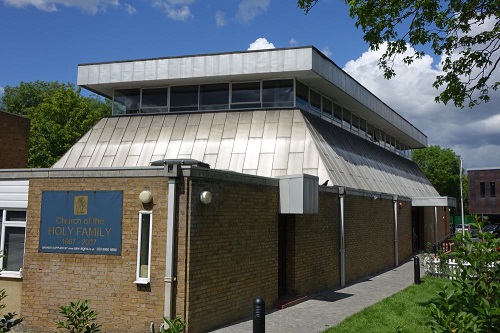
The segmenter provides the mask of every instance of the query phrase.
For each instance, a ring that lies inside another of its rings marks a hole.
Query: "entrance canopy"
[[[445,197],[413,197],[412,200],[412,206],[415,207],[451,207],[455,208],[456,206],[456,199],[452,197],[447,197],[443,196]]]

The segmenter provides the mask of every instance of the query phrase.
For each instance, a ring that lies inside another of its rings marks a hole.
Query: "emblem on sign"
[[[75,196],[74,199],[74,215],[87,215],[88,201],[88,196]]]

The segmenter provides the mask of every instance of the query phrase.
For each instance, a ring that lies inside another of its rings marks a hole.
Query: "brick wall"
[[[229,322],[251,315],[254,297],[263,297],[269,308],[278,297],[278,187],[237,182],[202,179],[193,179],[186,188],[190,195],[190,201],[179,203],[187,206],[192,215],[180,217],[180,228],[185,235],[185,241],[179,239],[179,244],[185,245],[189,254],[186,265],[188,272],[186,290],[187,297],[184,305],[177,304],[177,309],[184,307],[190,333],[202,332]],[[199,195],[203,190],[209,190],[213,195],[212,203],[208,205],[200,204]],[[187,225],[186,230],[181,224]]]
[[[405,201],[398,201],[398,249],[399,263],[407,259],[413,255],[412,240],[413,237],[411,208],[411,202]]]
[[[287,219],[287,252],[288,256],[287,265],[287,292],[291,294],[299,294],[304,295],[332,288],[340,284],[339,229],[339,222],[338,195],[330,192],[319,192],[319,213],[312,215],[296,215]]]
[[[70,179],[34,179],[30,180],[28,216],[27,218],[24,281],[22,291],[21,316],[25,318],[23,325],[24,330],[39,332],[56,332],[56,321],[63,319],[59,313],[59,306],[68,305],[72,301],[89,299],[90,307],[98,312],[98,320],[104,332],[147,332],[150,322],[161,322],[163,315],[165,263],[165,247],[167,194],[165,178],[98,178]],[[123,190],[122,251],[121,256],[107,255],[45,253],[38,253],[41,213],[41,193],[46,190]],[[138,194],[144,189],[148,189],[154,194],[153,221],[153,234],[150,288],[141,288],[134,284],[136,269],[138,220],[138,212],[144,209],[142,204],[138,199]]]
[[[0,169],[19,168],[26,168],[28,160],[29,121],[27,118],[9,113],[0,111]]]
[[[500,214],[500,169],[490,169],[486,170],[468,170],[468,180],[469,210],[471,214]],[[483,182],[485,187],[485,192],[482,198],[480,194],[480,183]],[[495,196],[491,195],[490,183],[495,182]]]
[[[385,269],[394,265],[394,228],[393,205],[392,200],[380,199],[374,200],[370,197],[346,195],[345,200],[345,249],[346,271],[346,282],[348,283]]]

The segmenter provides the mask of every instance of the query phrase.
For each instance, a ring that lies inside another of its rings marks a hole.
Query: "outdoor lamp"
[[[144,204],[150,203],[153,198],[152,192],[144,190],[139,195],[139,200]]]
[[[202,191],[200,194],[200,199],[201,203],[206,204],[206,205],[211,203],[212,199],[212,195],[211,192],[207,191]]]

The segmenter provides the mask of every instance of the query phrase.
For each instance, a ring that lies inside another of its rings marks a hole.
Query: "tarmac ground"
[[[265,333],[305,333],[322,332],[330,327],[335,326],[348,317],[404,289],[414,283],[415,279],[414,272],[414,260],[413,258],[388,271],[366,278],[346,287],[317,293],[309,296],[307,300],[303,302],[284,309],[272,311],[266,311],[265,322]],[[211,333],[247,333],[253,331],[253,317],[244,320],[213,331]],[[422,268],[419,273],[423,275]]]

